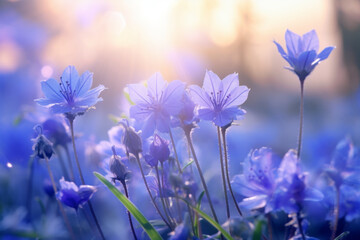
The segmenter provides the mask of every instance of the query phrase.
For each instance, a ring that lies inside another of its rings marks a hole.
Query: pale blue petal
[[[290,58],[283,49],[281,45],[275,41],[272,41],[276,44],[278,51],[285,60],[292,66],[294,65],[293,58]]]
[[[305,71],[307,74],[305,75],[307,75],[311,72],[312,68],[311,70],[312,65],[311,65],[316,58],[316,53],[314,50],[310,50],[312,51],[309,51],[301,53],[295,65],[294,69],[297,74],[305,74]]]
[[[198,117],[203,120],[213,121],[215,117],[215,113],[214,110],[206,108],[203,108],[198,110]]]
[[[93,195],[96,191],[96,188],[92,186],[88,185],[81,185],[79,188],[78,195],[79,193],[80,200],[79,204],[81,205],[88,201]]]
[[[309,51],[314,50],[316,53],[319,49],[319,42],[318,37],[315,30],[311,30],[310,32],[306,33],[302,36],[302,47],[301,51]]]
[[[265,207],[266,203],[267,203],[268,197],[267,195],[259,195],[248,198],[246,198],[238,205],[247,209],[256,209],[260,208]]]
[[[66,102],[61,102],[63,103],[57,103],[50,106],[50,110],[54,113],[68,113],[72,112],[74,108],[71,106]],[[86,110],[85,108],[84,112]]]
[[[101,85],[97,86],[98,87],[92,89],[81,96],[81,98],[85,99],[88,98],[97,98],[100,94],[102,91],[106,89],[103,85]]]
[[[129,92],[130,100],[136,104],[142,104],[144,103],[151,104],[152,101],[151,100],[148,96],[147,88],[142,84],[129,84],[127,85]]]
[[[61,101],[65,98],[61,95],[60,91],[60,87],[59,82],[52,78],[49,79],[45,81],[41,81],[41,85],[42,91],[47,99]]]
[[[304,201],[319,201],[323,200],[324,196],[319,190],[312,188],[308,188],[305,190],[304,197]]]
[[[326,47],[325,49],[318,54],[317,58],[321,59],[319,60],[321,61],[327,59],[328,57],[335,47]]]
[[[153,97],[154,99],[159,100],[163,93],[165,89],[167,83],[166,82],[163,78],[161,74],[158,72],[154,73],[147,82],[148,84],[148,91],[149,95]]]
[[[222,106],[225,108],[231,107],[238,106],[242,104],[247,100],[250,89],[246,86],[236,86],[230,93],[228,99],[226,99],[225,104]],[[227,97],[226,95],[225,97]]]
[[[286,46],[287,46],[288,54],[288,55],[293,57],[297,57],[300,51],[301,38],[302,37],[298,35],[289,30],[287,30],[285,34]]]
[[[221,93],[220,100],[221,100],[229,94],[235,88],[239,86],[239,82],[238,75],[237,73],[232,73],[234,74],[230,74],[224,78],[221,82],[221,87],[222,91]]]
[[[142,132],[141,137],[144,139],[150,136],[154,133],[156,124],[156,120],[153,113],[144,121],[142,128]]]
[[[292,176],[298,172],[298,160],[297,155],[295,150],[291,149],[285,155],[278,169],[278,173],[279,179],[283,179],[284,177],[287,181],[291,182],[292,178]]]
[[[73,182],[69,182],[64,180],[64,178],[62,178],[59,180],[60,186],[60,188],[63,189],[70,189],[75,191],[76,193],[78,190],[78,189],[77,185]]]
[[[196,85],[191,85],[189,88],[190,91],[189,92],[191,97],[195,104],[199,105],[199,106],[208,108],[212,108],[213,106],[209,97],[209,96],[203,89]]]
[[[250,183],[244,175],[235,175],[231,183],[232,186],[235,192],[241,195],[246,197],[250,197],[264,193],[263,191],[252,184]]]
[[[77,84],[75,91],[75,95],[79,97],[80,97],[88,91],[89,91],[92,85],[93,81],[93,73],[86,71],[80,77],[80,79]]]
[[[152,111],[148,109],[148,105],[144,104],[138,104],[130,107],[130,117],[136,119],[136,120],[141,122],[143,121],[151,115],[153,114],[153,111]]]
[[[157,115],[156,120],[156,129],[160,131],[161,132],[165,133],[169,132],[170,124],[170,115],[166,114],[168,113],[163,112],[163,113]]]
[[[214,95],[221,90],[220,87],[221,83],[221,79],[214,73],[212,71],[208,71],[207,69],[205,76],[203,84],[203,88],[208,94],[213,93]]]
[[[64,85],[66,85],[67,80],[70,84],[72,91],[75,90],[79,80],[79,75],[77,71],[74,66],[68,66],[64,71],[62,75],[61,80]]]
[[[213,120],[216,126],[222,127],[230,123],[234,120],[236,119],[237,114],[241,114],[244,112],[237,107],[230,107],[232,108],[227,108],[216,114],[215,113],[215,117]]]
[[[39,98],[41,99],[35,99],[34,101],[38,103],[38,104],[42,106],[46,106],[57,103],[60,101],[55,99]]]
[[[182,101],[184,93],[185,93],[185,84],[180,81],[176,80],[169,83],[169,84],[164,91],[164,92],[161,99],[161,103],[163,103],[164,107],[168,112],[170,115],[174,115],[178,114],[181,110],[183,106],[179,103]]]

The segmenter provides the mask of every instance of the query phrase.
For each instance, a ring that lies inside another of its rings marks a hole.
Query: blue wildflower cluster
[[[93,88],[93,73],[86,71],[80,76],[74,66],[67,66],[59,80],[51,78],[41,83],[43,97],[34,101],[49,111],[36,120],[33,144],[25,176],[19,175],[26,183],[26,190],[16,199],[25,199],[24,203],[11,206],[12,199],[0,201],[0,237],[9,238],[56,239],[249,239],[336,239],[347,234],[347,223],[358,221],[360,214],[360,151],[349,137],[345,137],[317,167],[309,167],[308,161],[321,161],[300,155],[302,144],[304,82],[319,63],[329,57],[334,47],[327,47],[318,54],[319,42],[315,29],[301,36],[287,30],[285,36],[287,53],[279,43],[274,42],[280,54],[290,65],[289,69],[299,78],[301,95],[300,127],[298,148],[280,153],[269,147],[247,149],[248,155],[243,159],[231,154],[239,143],[233,140],[233,131],[246,114],[244,107],[251,89],[242,84],[237,73],[229,74],[222,79],[212,71],[206,69],[202,87],[177,80],[166,82],[160,73],[153,74],[146,83],[130,84],[125,89],[130,105],[126,115],[119,118],[114,117],[114,125],[108,132],[108,139],[83,141],[82,136],[76,133],[76,122],[99,102],[103,100],[100,95],[106,88],[102,85]],[[3,197],[10,185],[4,176],[11,172],[0,167],[0,193]],[[113,227],[114,219],[120,219],[128,228]],[[217,132],[216,147],[212,146],[211,132]],[[52,232],[49,218],[57,227]],[[36,181],[42,181],[41,190],[36,187]],[[315,231],[316,227],[325,229],[326,233]],[[239,166],[230,166],[230,160]]]

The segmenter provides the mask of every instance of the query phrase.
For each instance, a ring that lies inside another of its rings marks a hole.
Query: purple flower
[[[149,153],[144,155],[144,158],[147,163],[152,167],[157,167],[159,161],[163,163],[164,162],[168,159],[170,155],[169,142],[166,140],[160,137],[159,135],[155,134],[149,147]]]
[[[194,101],[198,106],[198,114],[200,119],[213,121],[216,126],[224,126],[230,123],[239,116],[243,115],[247,112],[238,107],[247,100],[249,89],[245,86],[239,86],[238,74],[234,73],[229,75],[222,80],[217,75],[211,71],[207,71],[204,78],[203,89],[195,85],[190,86],[190,93]]]
[[[76,210],[78,210],[78,208],[83,206],[93,195],[96,191],[96,189],[94,186],[86,185],[80,185],[79,187],[73,182],[71,182],[65,181],[63,177],[61,180],[60,178],[60,183],[61,189],[57,192],[56,196],[60,201],[66,205],[75,209]]]
[[[50,118],[48,119],[42,123],[42,128],[43,126],[44,133],[54,145],[55,147],[57,146],[61,146],[66,147],[66,146],[70,141],[71,143],[71,138],[67,132],[63,122],[62,121],[55,118]]]
[[[110,172],[111,172],[113,176],[112,179],[115,182],[117,180],[123,183],[125,183],[125,181],[129,173],[129,172],[123,162],[124,161],[128,161],[128,158],[126,157],[121,158],[119,155],[117,155],[115,148],[115,146],[112,147],[113,155],[110,160],[109,165]]]
[[[242,195],[246,197],[240,205],[248,209],[254,209],[261,208],[265,207],[265,212],[267,213],[273,210],[273,207],[270,202],[271,199],[276,186],[275,177],[273,173],[274,169],[273,162],[273,155],[271,149],[262,147],[258,150],[255,150],[249,154],[244,163],[244,174],[240,175],[236,175],[233,180],[234,190]]]
[[[74,66],[68,66],[64,71],[59,82],[52,78],[41,82],[41,85],[45,98],[35,99],[36,102],[41,105],[50,108],[55,113],[64,113],[69,118],[75,118],[76,115],[81,115],[94,106],[98,102],[103,100],[98,95],[106,88],[102,85],[90,90],[93,80],[93,73],[87,71],[80,76],[79,75]]]
[[[162,132],[169,132],[171,117],[179,113],[182,107],[180,103],[183,96],[185,84],[177,80],[173,81],[168,84],[164,81],[160,73],[156,73],[147,81],[147,88],[142,84],[132,84],[128,85],[129,93],[131,100],[136,104],[130,108],[130,116],[142,124],[142,136],[147,137],[153,134],[155,130]]]
[[[294,33],[289,30],[287,30],[285,34],[286,45],[288,53],[286,53],[280,44],[275,41],[274,42],[276,45],[280,54],[290,65],[290,67],[285,67],[299,76],[300,81],[304,81],[306,77],[310,74],[317,65],[319,63],[327,58],[335,47],[327,47],[322,51],[318,55],[317,53],[319,49],[319,41],[315,29],[301,36]]]

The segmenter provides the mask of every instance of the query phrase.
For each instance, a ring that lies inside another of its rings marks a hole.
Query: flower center
[[[72,90],[71,85],[69,82],[70,81],[63,82],[62,77],[60,77],[61,81],[59,84],[60,86],[60,92],[65,99],[68,103],[69,105],[73,105],[74,103],[75,90]]]

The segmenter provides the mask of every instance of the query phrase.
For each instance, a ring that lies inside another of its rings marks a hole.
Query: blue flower
[[[147,88],[142,84],[132,84],[128,85],[129,94],[131,99],[135,104],[130,109],[130,116],[142,124],[142,137],[148,137],[153,134],[155,130],[162,132],[169,132],[171,117],[179,113],[182,107],[180,103],[183,97],[185,84],[177,80],[173,81],[168,84],[164,81],[160,73],[155,73],[147,82],[148,87]]]
[[[61,146],[66,147],[69,142],[71,142],[71,138],[67,132],[64,124],[62,121],[55,118],[50,118],[48,119],[42,123],[42,126],[44,131],[44,135],[48,137],[49,140],[53,143],[54,147],[59,146]]]
[[[280,54],[290,65],[290,67],[285,67],[299,76],[300,81],[304,81],[307,76],[313,71],[317,64],[326,59],[327,59],[330,54],[335,47],[327,47],[322,51],[318,55],[317,53],[319,49],[319,41],[315,29],[301,36],[294,33],[289,30],[287,30],[285,34],[286,45],[288,53],[286,53],[280,44],[275,41],[274,42],[276,45]]]
[[[181,103],[182,107],[178,115],[177,115],[172,119],[171,126],[173,127],[192,128],[196,126],[196,124],[199,120],[197,117],[194,112],[196,106],[194,102],[192,100],[187,92],[185,92]]]
[[[44,159],[46,156],[49,160],[54,152],[53,149],[53,144],[43,135],[42,128],[40,125],[36,125],[34,128],[34,130],[36,130],[38,134],[38,136],[34,139],[31,140],[35,143],[34,144],[32,147],[32,149],[34,152],[33,156],[43,159]]]
[[[246,197],[240,205],[248,209],[254,209],[261,208],[265,207],[265,212],[267,213],[273,210],[273,206],[272,206],[270,201],[276,186],[275,177],[273,173],[274,169],[273,162],[273,154],[271,149],[263,147],[258,150],[255,150],[249,154],[244,163],[244,174],[234,176],[233,182],[234,190],[242,195]]]
[[[93,80],[93,73],[87,71],[80,76],[79,75],[74,66],[68,66],[64,71],[59,82],[52,78],[41,82],[41,85],[45,98],[35,99],[36,102],[41,105],[50,108],[55,113],[64,113],[69,118],[75,118],[76,115],[81,115],[94,106],[98,102],[103,100],[98,95],[106,88],[102,85],[90,90]]]
[[[96,189],[94,186],[86,185],[80,185],[80,187],[79,187],[73,182],[71,182],[65,181],[64,178],[60,179],[60,183],[61,189],[57,192],[56,196],[60,201],[66,205],[75,209],[76,210],[78,210],[78,208],[83,206],[93,195],[96,191]]]
[[[245,86],[239,86],[238,74],[234,73],[229,75],[222,80],[217,75],[211,71],[207,71],[204,78],[203,89],[195,85],[190,86],[190,93],[194,101],[198,106],[198,115],[200,119],[213,121],[216,126],[224,126],[230,123],[239,116],[243,115],[247,112],[238,107],[247,100],[249,89]]]

